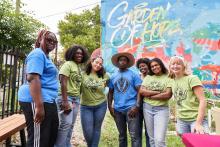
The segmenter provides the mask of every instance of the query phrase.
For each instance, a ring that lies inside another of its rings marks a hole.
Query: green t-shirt
[[[160,76],[152,75],[154,76],[147,75],[144,79],[142,85],[143,86],[150,90],[156,91],[160,91],[161,92],[172,86],[172,80],[165,74]],[[146,97],[144,97],[144,102],[145,102],[153,106],[168,106],[168,100],[156,100],[150,99]]]
[[[82,86],[82,90],[81,105],[91,106],[95,106],[100,104],[105,101],[106,101],[106,97],[104,91],[105,91],[106,83],[109,78],[110,77],[106,74],[105,73],[104,78],[100,77],[100,79],[97,74],[90,73],[88,76],[85,72],[83,75]]]
[[[80,96],[80,88],[82,80],[81,70],[80,69],[79,65],[78,65],[73,61],[68,61],[64,63],[61,68],[59,72],[59,74],[65,75],[65,76],[69,77],[69,80],[67,82],[67,94],[70,96]],[[60,90],[59,93],[61,93],[60,91],[62,90]]]
[[[177,118],[178,118],[185,121],[192,121],[196,120],[198,113],[199,102],[197,98],[192,89],[193,87],[198,86],[202,86],[202,84],[198,77],[193,75],[188,75],[190,76],[185,76],[179,79],[175,79],[173,83],[172,90],[174,97],[176,101],[177,107]]]

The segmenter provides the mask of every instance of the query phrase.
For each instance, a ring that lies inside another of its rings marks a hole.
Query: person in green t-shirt
[[[141,58],[137,60],[136,65],[136,66],[140,72],[141,79],[143,80],[148,74],[149,69],[148,68],[150,59],[146,58]],[[142,139],[143,127],[143,123],[145,128],[145,133],[146,147],[150,147],[150,143],[149,138],[147,131],[147,130],[144,119],[143,108],[143,98],[141,98],[140,101],[140,131],[141,141]],[[142,141],[141,142],[142,144]]]
[[[60,124],[58,129],[58,133],[56,142],[55,147],[67,147],[71,146],[70,140],[71,140],[72,133],[73,127],[75,122],[79,107],[80,89],[80,88],[82,81],[82,76],[80,66],[80,64],[85,63],[88,59],[89,57],[86,49],[83,47],[79,45],[74,45],[68,49],[65,54],[65,59],[66,61],[62,66],[59,72],[59,78],[61,87],[60,90],[60,95],[56,100],[57,105],[59,114]]]
[[[177,56],[173,56],[172,58],[171,56],[169,67],[170,71],[169,76],[174,79],[172,90],[176,101],[177,113],[177,132],[180,136],[184,133],[200,133],[198,134],[208,133],[208,124],[206,119],[205,118],[206,101],[202,84],[198,77],[194,75],[190,75],[187,71],[187,64],[184,59],[183,57]]]
[[[166,136],[166,132],[169,120],[169,115],[168,100],[171,98],[172,94],[171,88],[172,84],[171,79],[168,77],[167,72],[168,72],[165,66],[162,61],[158,58],[153,58],[149,63],[149,75],[146,76],[143,81],[140,89],[139,96],[143,96],[144,98],[143,111],[144,115],[145,123],[150,140],[150,146],[155,147],[165,147],[166,145],[165,140]]]
[[[81,122],[83,131],[83,134],[86,141],[88,147],[98,147],[101,131],[102,122],[103,122],[105,114],[106,114],[107,104],[106,100],[107,100],[105,93],[104,93],[107,82],[109,80],[109,76],[106,73],[103,67],[103,61],[102,57],[94,57],[96,58],[91,58],[91,60],[87,65],[85,69],[85,73],[83,75],[82,84],[81,89],[82,87],[82,93],[80,109]]]

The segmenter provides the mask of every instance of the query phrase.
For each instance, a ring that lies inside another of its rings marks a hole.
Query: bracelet
[[[140,108],[140,104],[138,103],[137,102],[135,106],[138,108]]]

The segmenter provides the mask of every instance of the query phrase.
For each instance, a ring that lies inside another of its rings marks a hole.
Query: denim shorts
[[[194,130],[193,129],[195,126],[196,121],[185,121],[178,119],[177,120],[176,129],[178,134],[181,135],[185,133],[193,133]],[[209,131],[208,122],[205,118],[202,123],[203,128],[205,133],[209,133]]]

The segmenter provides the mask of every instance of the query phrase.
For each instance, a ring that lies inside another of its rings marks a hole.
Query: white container
[[[212,107],[214,108],[211,108],[211,112],[213,120],[215,123],[215,124],[216,130],[215,128],[216,134],[220,134],[220,108],[216,107]]]

